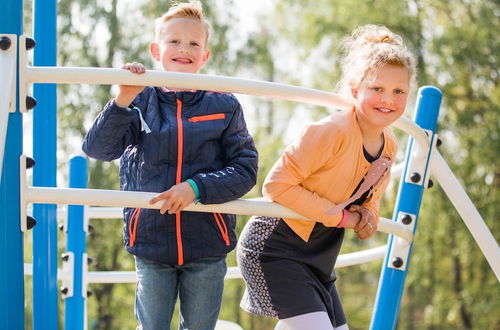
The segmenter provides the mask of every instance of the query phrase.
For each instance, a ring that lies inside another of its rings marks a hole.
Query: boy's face
[[[165,71],[170,71],[190,73],[197,73],[207,60],[209,56],[209,50],[206,49],[206,41],[207,33],[201,21],[190,18],[173,18],[162,24],[159,40],[151,44],[150,49],[151,55],[156,61],[160,62]]]

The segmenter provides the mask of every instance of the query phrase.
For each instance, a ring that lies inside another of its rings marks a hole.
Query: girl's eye
[[[376,92],[381,92],[384,90],[380,87],[372,87],[372,91],[373,90]]]
[[[406,93],[404,91],[400,89],[396,89],[395,92],[395,94],[398,94],[401,95]]]
[[[173,39],[175,40],[171,40],[170,43],[173,44],[178,44],[179,42],[180,41]]]
[[[196,42],[191,42],[190,45],[193,46],[198,46],[200,45]]]

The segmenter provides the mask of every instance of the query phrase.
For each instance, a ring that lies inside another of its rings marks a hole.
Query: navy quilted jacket
[[[255,185],[257,170],[257,154],[252,137],[248,133],[240,104],[233,95],[201,91],[183,91],[179,92],[165,91],[160,88],[147,87],[135,99],[129,109],[120,108],[112,101],[108,102],[87,134],[83,146],[83,151],[93,158],[108,161],[120,158],[120,181],[122,190],[131,191],[162,192],[174,185],[188,179],[194,180],[200,190],[200,202],[204,204],[223,203],[241,197]],[[182,264],[199,258],[224,255],[235,247],[236,237],[234,232],[235,216],[227,214],[192,212],[182,212],[177,215],[160,214],[159,210],[141,209],[138,217],[132,216],[134,209],[124,208],[124,243],[129,252],[140,257],[168,264]]]

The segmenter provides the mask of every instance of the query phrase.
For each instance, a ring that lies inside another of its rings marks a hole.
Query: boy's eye
[[[399,95],[404,94],[405,94],[405,91],[400,89],[396,89],[395,92],[395,94],[401,94]]]
[[[383,88],[379,87],[372,87],[372,91],[373,90],[376,92],[382,92],[383,90]]]
[[[190,45],[193,46],[199,46],[199,43],[197,42],[191,42]]]
[[[178,40],[174,39],[172,40],[170,40],[169,43],[176,44],[180,43],[179,42]]]

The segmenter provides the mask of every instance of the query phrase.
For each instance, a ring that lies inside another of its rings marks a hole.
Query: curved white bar
[[[161,209],[162,201],[150,206],[149,201],[156,193],[89,189],[63,188],[37,187],[28,187],[26,191],[28,203],[37,203],[75,205],[88,205],[114,207],[124,207]],[[222,204],[213,204],[209,205],[197,204],[198,205],[191,204],[185,208],[186,211],[206,212],[217,212],[235,214],[280,217],[309,220],[303,216],[291,210],[280,205],[261,198],[255,199],[240,199]],[[401,237],[410,243],[413,239],[413,234],[405,227],[390,220],[381,218],[378,230]]]
[[[118,84],[149,86],[167,86],[176,88],[195,89],[244,94],[282,99],[322,106],[341,108],[352,108],[352,102],[337,94],[319,90],[278,83],[256,80],[210,75],[160,71],[156,70],[147,70],[145,74],[137,75],[127,70],[112,68],[78,67],[39,67],[27,66],[25,72],[27,83],[63,83],[68,84],[79,83],[113,85]],[[413,136],[422,146],[428,147],[429,143],[426,135],[421,128],[409,119],[402,117],[393,125]]]
[[[338,257],[335,268],[345,267],[359,264],[383,258],[387,249],[387,245],[375,248],[353,253],[341,255]],[[135,283],[137,280],[136,271],[99,271],[97,272],[88,272],[87,277],[88,283]],[[238,267],[228,267],[225,279],[234,279],[243,278]],[[24,274],[32,276],[32,264],[24,264]],[[69,279],[69,276],[60,269],[58,269],[58,280]]]
[[[431,172],[435,177],[457,210],[468,229],[470,231],[494,272],[500,282],[500,248],[481,216],[459,182],[456,178],[446,162],[442,157],[438,150],[433,150],[431,158]]]
[[[118,84],[148,86],[168,86],[174,88],[207,90],[269,97],[330,107],[351,108],[352,102],[336,94],[318,90],[278,83],[220,76],[148,70],[142,75],[133,74],[127,70],[113,68],[49,67],[26,67],[26,78],[29,83],[64,83],[68,84],[77,83],[112,85]]]
[[[113,207],[88,207],[87,210],[86,215],[87,215],[89,219],[93,219],[97,218],[104,219],[119,219],[123,218],[123,208]]]

